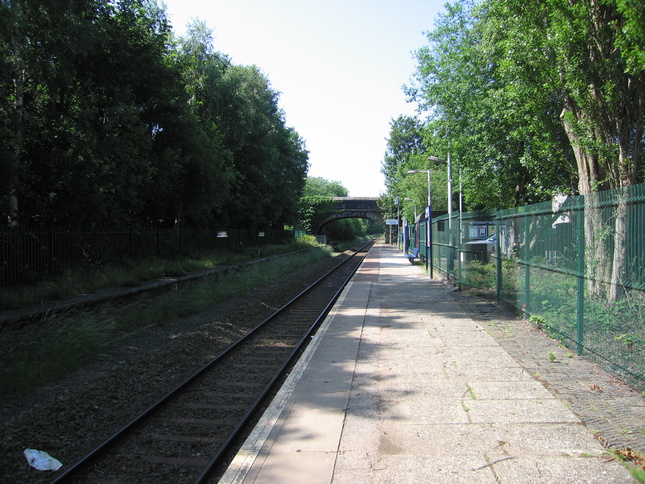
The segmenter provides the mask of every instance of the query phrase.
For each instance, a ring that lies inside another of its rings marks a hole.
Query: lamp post
[[[452,169],[450,153],[448,153],[447,161],[438,157],[433,156],[429,156],[429,160],[447,165],[448,173],[448,204],[449,226],[449,233],[452,234],[452,179]]]
[[[432,230],[431,226],[432,220],[431,195],[431,169],[426,170],[410,170],[406,173],[408,174],[427,173],[427,187],[428,191],[427,200],[428,205],[426,211],[426,255],[425,259],[426,267],[426,272],[429,267],[431,280],[433,277],[432,252],[432,240],[431,242]]]
[[[452,169],[450,152],[448,153],[447,160],[434,156],[429,156],[429,160],[447,165],[448,175],[448,212],[449,222],[448,226],[449,230],[449,253],[447,270],[450,275],[454,268],[452,249],[454,240],[453,233],[452,208],[452,194],[453,190],[452,183]]]

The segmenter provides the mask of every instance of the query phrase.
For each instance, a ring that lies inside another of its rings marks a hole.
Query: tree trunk
[[[627,239],[629,218],[628,220],[628,206],[625,200],[625,189],[623,188],[618,196],[615,217],[614,248],[610,290],[608,297],[608,302],[610,303],[618,301],[624,297],[625,289],[627,262],[626,256],[628,240]]]
[[[565,95],[564,108],[560,116],[563,126],[571,144],[577,164],[579,193],[585,196],[585,220],[584,227],[586,246],[585,254],[586,260],[587,288],[591,297],[604,298],[605,292],[601,281],[609,281],[611,273],[612,259],[608,255],[608,240],[603,225],[603,215],[598,203],[598,196],[595,185],[600,178],[597,157],[588,153],[585,149],[580,134],[580,130],[584,129],[583,115],[570,95]]]
[[[611,279],[611,286],[608,302],[616,302],[624,297],[627,274],[627,262],[626,255],[629,242],[627,238],[629,233],[629,208],[628,210],[626,187],[635,185],[643,129],[643,103],[642,96],[636,91],[643,90],[643,83],[630,77],[627,82],[627,92],[633,95],[634,103],[631,109],[625,109],[625,113],[618,113],[616,120],[616,130],[619,134],[619,162],[617,167],[619,191],[615,217],[614,250]]]

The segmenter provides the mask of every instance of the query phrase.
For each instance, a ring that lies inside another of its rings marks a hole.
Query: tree
[[[424,170],[429,168],[430,163],[424,138],[425,124],[417,118],[408,116],[401,116],[390,122],[390,133],[387,143],[387,148],[381,170],[385,177],[385,183],[389,196],[385,206],[389,207],[397,196],[403,208],[403,216],[409,220],[414,220],[414,206],[418,207],[421,212],[427,205],[427,177],[419,175],[410,176],[406,173],[410,170]],[[433,207],[443,209],[447,203],[446,198],[445,174],[441,168],[437,171],[433,165],[434,181],[431,185],[436,188],[441,187],[432,192]],[[403,202],[404,198],[412,199],[412,204],[407,205]],[[395,207],[393,214],[398,215]]]
[[[426,153],[451,153],[456,166],[463,171],[466,201],[470,208],[503,208],[546,200],[556,193],[577,193],[586,195],[591,202],[598,191],[611,188],[620,189],[640,181],[643,141],[643,106],[645,102],[645,11],[636,3],[625,0],[601,0],[526,2],[519,0],[489,0],[478,3],[465,0],[446,6],[447,14],[439,17],[435,30],[427,34],[430,45],[417,50],[418,67],[414,84],[406,89],[408,93],[428,113],[424,141]],[[612,217],[613,229],[611,238],[606,237],[606,223],[599,210],[586,210],[585,215],[585,234],[590,263],[586,269],[602,281],[611,282],[610,301],[620,297],[620,282],[625,276],[625,247],[628,230],[626,203],[621,202]],[[603,296],[603,290],[600,284],[590,288],[592,295]]]
[[[187,37],[179,39],[179,57],[191,109],[210,138],[219,142],[225,163],[223,168],[228,172],[226,188],[227,194],[221,205],[219,222],[242,227],[293,224],[297,217],[297,201],[301,194],[308,166],[308,155],[304,142],[295,130],[284,125],[284,114],[278,107],[279,96],[271,87],[267,78],[255,67],[234,65],[226,55],[215,51],[212,32],[203,21],[196,20],[189,24]]]
[[[396,119],[390,121],[390,133],[387,143],[387,147],[382,164],[381,172],[384,174],[386,187],[389,193],[397,193],[399,185],[403,179],[404,173],[409,167],[411,157],[422,155],[425,151],[425,147],[423,143],[423,133],[424,127],[422,122],[416,118],[402,115]]]
[[[3,90],[2,113],[11,119],[10,156],[3,160],[3,169],[10,173],[3,211],[3,217],[25,223],[43,222],[72,226],[139,222],[154,181],[159,181],[155,144],[169,113],[178,114],[170,107],[182,93],[177,77],[166,63],[168,26],[163,15],[148,2],[135,0],[109,1],[75,0],[62,4],[48,0],[34,0],[27,3],[11,2],[9,7],[13,23],[9,53],[3,58],[11,67],[11,81],[15,87],[13,93]]]
[[[466,204],[470,209],[506,208],[549,199],[552,193],[570,190],[570,160],[568,147],[564,144],[563,129],[547,114],[554,111],[553,101],[548,95],[530,96],[522,84],[499,68],[499,54],[486,40],[490,26],[481,20],[488,4],[475,5],[468,0],[446,5],[447,13],[439,17],[434,30],[426,34],[430,45],[417,50],[418,65],[414,84],[407,87],[407,93],[430,115],[424,131],[425,152],[445,158],[451,152],[455,169],[462,169]]]
[[[333,181],[327,180],[321,177],[307,177],[303,193],[303,197],[313,197],[317,196],[326,197],[347,197],[349,193],[347,189],[338,181]]]
[[[488,28],[489,43],[496,42],[500,47],[498,54],[506,71],[520,77],[531,93],[546,92],[558,100],[560,110],[558,114],[574,153],[577,164],[578,192],[582,194],[634,184],[637,179],[639,156],[643,142],[643,118],[642,105],[645,100],[644,65],[633,51],[623,52],[620,47],[628,43],[625,33],[626,25],[632,25],[637,10],[619,9],[616,0],[587,0],[573,4],[560,0],[530,4],[514,0],[499,0],[492,3],[485,20],[492,26]],[[622,12],[632,12],[633,17],[626,17]]]
[[[68,227],[107,225],[173,225],[179,223],[194,225],[234,224],[241,227],[277,225],[294,221],[308,165],[304,141],[284,123],[284,115],[278,107],[278,94],[270,88],[269,81],[254,67],[233,66],[228,57],[213,50],[211,31],[196,21],[185,40],[173,41],[165,13],[153,0],[72,0],[62,3],[51,0],[0,2],[0,151],[0,214],[6,222],[61,224]]]
[[[643,60],[643,44],[637,41],[643,38],[643,11],[629,2],[613,0],[586,0],[574,3],[558,0],[529,4],[515,0],[492,0],[485,20],[491,27],[488,32],[489,42],[498,44],[500,63],[506,72],[515,74],[532,93],[546,92],[557,100],[560,108],[559,117],[574,154],[577,168],[578,192],[593,201],[595,191],[611,188],[619,189],[637,183],[643,142],[643,106],[645,102],[645,64]],[[599,210],[586,210],[585,237],[593,260],[600,262],[587,268],[601,281],[611,282],[610,300],[619,299],[626,268],[625,254],[627,227],[627,203],[620,203],[614,217],[613,252],[607,238],[599,235],[607,228]],[[602,296],[603,290],[600,284],[590,286],[591,294]]]
[[[5,214],[6,221],[12,224],[16,223],[18,216],[18,204],[17,191],[19,183],[19,171],[24,135],[24,99],[25,77],[24,54],[26,43],[25,35],[23,31],[23,4],[19,1],[0,3],[0,97],[3,101],[0,105],[0,168],[0,213]]]
[[[308,166],[308,155],[303,141],[294,130],[285,126],[284,114],[278,107],[278,95],[270,86],[269,82],[256,67],[237,66],[233,65],[225,70],[222,79],[222,97],[217,109],[216,125],[221,129],[223,145],[232,155],[234,175],[231,188],[231,194],[226,205],[226,210],[235,222],[241,226],[260,226],[293,223],[294,208],[302,192]]]

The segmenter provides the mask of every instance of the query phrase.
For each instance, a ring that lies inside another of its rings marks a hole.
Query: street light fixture
[[[433,250],[432,245],[432,230],[431,185],[431,169],[426,170],[409,170],[407,174],[427,173],[428,181],[428,204],[426,222],[427,229],[426,242],[426,271],[428,268],[428,259],[430,259],[429,270],[430,268],[430,277],[433,278],[433,273],[432,254]],[[450,153],[447,160],[434,156],[429,156],[428,160],[438,163],[446,164],[448,168],[448,209],[450,246],[453,246],[452,233],[452,170]],[[447,272],[451,272],[452,260],[450,256],[450,265]]]
[[[404,201],[413,201],[414,203],[414,220],[416,223],[417,212],[417,208],[416,203],[413,199],[409,198],[404,198]]]
[[[430,270],[430,277],[433,278],[432,251],[432,243],[431,239],[432,233],[431,225],[432,221],[431,194],[431,169],[426,170],[408,170],[407,174],[427,173],[427,187],[428,191],[427,200],[428,205],[426,211],[426,254],[425,259],[426,271]]]
[[[453,233],[452,208],[452,194],[453,190],[452,181],[452,170],[451,157],[449,152],[448,155],[447,160],[434,156],[429,156],[429,160],[439,163],[446,164],[448,172],[448,209],[449,245],[452,252],[452,248],[454,240]],[[453,268],[454,268],[453,263],[452,253],[451,253],[449,257],[448,266],[448,273],[452,272]]]
[[[429,156],[429,160],[439,163],[446,164],[448,169],[448,204],[449,226],[451,229],[452,225],[452,169],[450,153],[449,152],[447,160],[434,156]]]

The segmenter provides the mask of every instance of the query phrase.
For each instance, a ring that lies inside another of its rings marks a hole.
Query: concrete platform
[[[486,327],[474,319],[440,282],[430,280],[420,265],[411,265],[393,246],[379,245],[374,247],[281,390],[221,480],[220,483],[301,483],[305,484],[412,483],[637,483],[623,465],[614,460],[579,418],[491,336]]]

